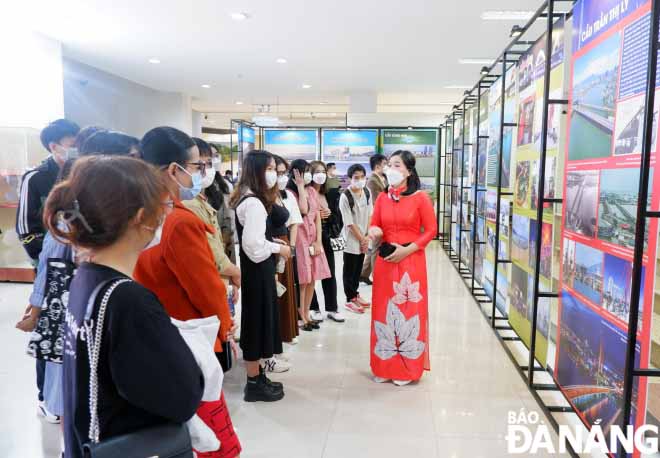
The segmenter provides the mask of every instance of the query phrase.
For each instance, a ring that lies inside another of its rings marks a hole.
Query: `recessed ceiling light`
[[[485,65],[492,64],[494,60],[495,59],[489,58],[461,58],[458,60],[459,64],[466,64]]]
[[[534,15],[534,11],[506,10],[486,10],[481,15],[481,19],[486,20],[506,20],[527,21]]]
[[[473,85],[449,85],[444,87],[446,88],[444,89],[472,89],[473,87]]]
[[[243,21],[249,18],[250,17],[247,13],[241,12],[235,12],[230,14],[231,18],[236,21]]]
[[[211,85],[207,84],[202,84],[201,87],[207,89],[211,88]]]
[[[245,103],[242,101],[236,101],[235,104],[238,105],[242,105]]]
[[[288,61],[284,58],[280,58],[282,57],[276,59],[276,63],[281,64],[286,64],[287,62]]]
[[[320,102],[320,105],[327,105],[328,103],[327,101],[324,101]]]
[[[523,32],[523,28],[517,25],[514,25],[511,30],[510,33],[510,37],[512,38],[516,38],[521,36]]]
[[[303,84],[302,87],[304,89],[310,89],[312,86],[309,84]]]
[[[485,76],[486,74],[487,76],[490,72],[488,67],[485,66],[481,68],[480,73]]]
[[[154,64],[159,64],[162,62],[157,58],[150,58],[148,61],[149,63]]]

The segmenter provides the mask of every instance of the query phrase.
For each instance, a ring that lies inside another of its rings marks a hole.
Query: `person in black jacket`
[[[78,159],[71,172],[69,179],[57,185],[51,192],[45,204],[44,217],[48,230],[58,239],[86,251],[89,261],[80,265],[70,287],[70,294],[65,319],[64,358],[64,416],[65,458],[83,458],[83,444],[90,442],[90,362],[88,341],[100,331],[93,325],[99,321],[99,306],[109,289],[118,280],[123,280],[109,296],[103,322],[101,343],[98,361],[98,419],[100,441],[170,422],[183,423],[193,416],[201,401],[204,385],[203,376],[190,350],[171,321],[155,294],[131,279],[139,255],[146,248],[158,243],[163,221],[172,204],[166,187],[149,165],[135,158],[90,156]],[[95,300],[90,299],[97,289]]]
[[[20,190],[16,221],[16,231],[28,255],[36,268],[41,250],[45,231],[42,220],[43,205],[56,181],[60,168],[71,154],[76,141],[76,137],[80,130],[78,125],[65,119],[58,119],[47,126],[41,131],[40,138],[42,144],[50,153],[50,157],[36,168],[25,173],[22,179]]]

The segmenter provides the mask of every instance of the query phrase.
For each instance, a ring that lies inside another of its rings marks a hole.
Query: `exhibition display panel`
[[[660,423],[660,333],[655,298],[660,190],[655,164],[658,135],[658,109],[655,100],[660,1],[580,0],[576,2],[545,1],[491,66],[482,70],[482,77],[454,109],[444,127],[452,141],[445,150],[444,164],[452,172],[443,174],[441,186],[451,198],[440,213],[451,225],[443,234],[443,246],[529,388],[555,428],[580,421],[588,430],[597,424],[609,442],[613,426],[622,428]],[[538,22],[545,23],[545,32],[527,36]],[[616,456],[640,456],[639,452],[627,455],[620,446]]]

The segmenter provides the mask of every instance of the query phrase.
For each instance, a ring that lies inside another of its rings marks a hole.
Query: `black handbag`
[[[98,363],[101,347],[104,319],[109,298],[116,287],[123,283],[132,281],[128,279],[114,279],[98,285],[88,300],[84,326],[88,337],[87,343],[90,365],[89,399],[90,415],[89,442],[83,445],[84,458],[194,458],[190,435],[185,424],[168,423],[113,437],[100,441],[100,427],[98,415]],[[97,332],[93,332],[92,314],[96,297],[106,284],[113,282],[104,295],[101,302],[95,326]]]
[[[30,335],[27,353],[40,360],[61,364],[64,350],[64,318],[67,310],[69,286],[77,268],[68,255],[62,258],[49,258],[47,264],[46,295],[41,310],[37,326]]]

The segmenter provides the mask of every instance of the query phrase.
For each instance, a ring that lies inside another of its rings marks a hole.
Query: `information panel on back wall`
[[[505,88],[505,94],[502,94],[502,85],[501,78],[495,81],[488,92],[488,127],[486,183],[487,187],[486,198],[486,252],[484,264],[484,279],[483,286],[486,292],[491,298],[495,298],[496,306],[503,315],[507,317],[509,305],[509,264],[499,264],[497,285],[495,297],[493,290],[494,275],[497,211],[497,190],[501,131],[500,133],[501,104],[505,103],[504,118],[503,123],[513,123],[515,120],[516,68],[507,68]],[[511,201],[509,197],[501,197],[499,219],[500,223],[499,260],[506,260],[510,258],[510,240],[511,236],[510,217]],[[510,192],[512,184],[511,175],[511,160],[514,153],[513,129],[505,126],[502,147],[502,166],[500,186],[502,192]]]
[[[581,0],[575,6],[571,77],[562,225],[561,290],[555,374],[563,391],[586,424],[600,424],[609,438],[610,425],[621,424],[625,358],[631,291],[631,281],[642,136],[648,37],[650,28],[650,1]],[[649,218],[646,238],[638,333],[636,345],[637,367],[646,368],[649,362],[658,220]],[[632,417],[637,425],[644,423],[646,414],[647,380],[641,377],[634,387]],[[654,154],[651,163],[650,203],[657,210],[660,197]],[[653,152],[658,147],[654,135]]]
[[[416,159],[416,169],[421,179],[422,189],[434,197],[436,186],[436,175],[438,152],[438,130],[414,130],[410,129],[402,130],[394,130],[384,129],[382,132],[382,153],[388,157],[397,150],[407,150],[413,153]]]
[[[290,162],[297,159],[302,159],[308,161],[312,161],[317,159],[318,131],[314,129],[304,130],[269,130],[265,130],[264,139],[265,150],[280,156]]]
[[[375,130],[322,130],[322,160],[327,163],[334,162],[336,165],[338,175],[345,176],[350,165],[357,163],[362,164],[368,172],[369,170],[369,160],[371,156],[375,154],[377,148],[378,132]]]
[[[513,328],[526,345],[530,346],[536,244],[541,230],[540,291],[552,291],[552,229],[553,217],[551,205],[546,207],[542,222],[537,221],[540,150],[543,108],[543,96],[545,68],[548,60],[545,54],[546,37],[544,34],[529,51],[521,57],[518,67],[518,118],[516,130],[516,154],[512,171],[515,175],[514,184],[512,232],[512,272],[510,293],[511,301],[509,320]],[[554,198],[554,177],[556,173],[561,109],[560,105],[549,105],[546,159],[546,198]],[[564,59],[564,31],[563,22],[557,22],[553,28],[550,83],[550,99],[563,99]],[[545,368],[548,351],[550,320],[549,299],[540,299],[538,303],[536,340],[536,357]]]

